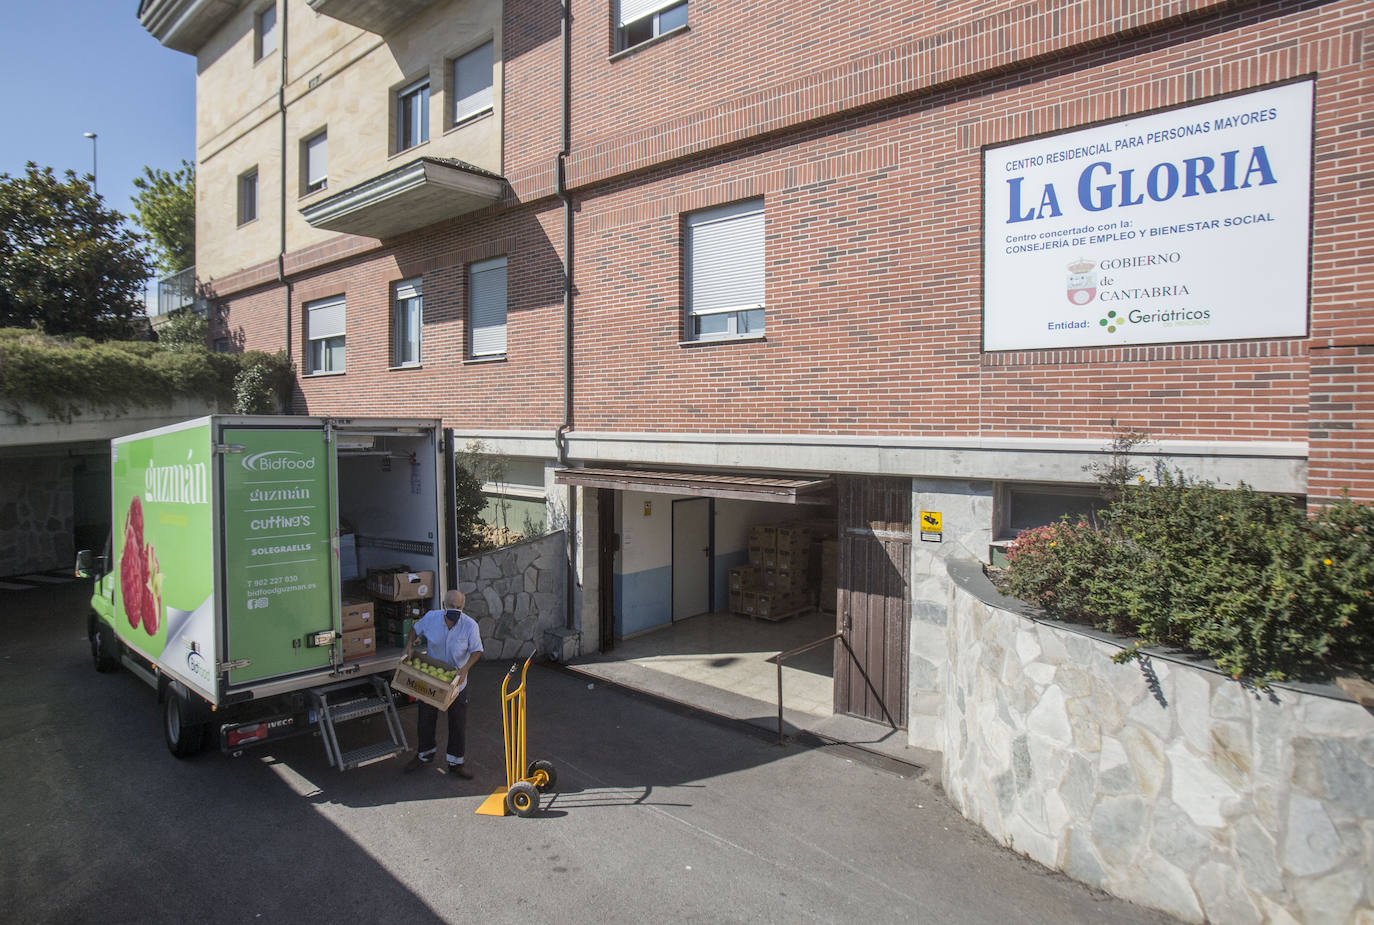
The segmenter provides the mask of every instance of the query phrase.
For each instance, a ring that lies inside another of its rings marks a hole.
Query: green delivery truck
[[[389,681],[403,652],[375,631],[375,651],[346,650],[341,611],[344,591],[361,592],[368,570],[399,571],[425,583],[408,585],[409,604],[425,610],[442,600],[452,463],[450,440],[437,420],[213,415],[111,441],[112,537],[102,557],[80,552],[77,569],[97,577],[89,621],[90,652],[98,671],[126,668],[153,687],[162,706],[166,741],[173,755],[187,757],[216,742],[226,754],[305,731],[320,733],[330,763],[342,770],[394,756],[407,748]]]

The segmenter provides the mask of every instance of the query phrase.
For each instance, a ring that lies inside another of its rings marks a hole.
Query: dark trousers
[[[446,711],[447,723],[447,754],[455,758],[463,758],[465,754],[465,737],[466,715],[469,698],[466,688]],[[436,729],[439,710],[435,707],[423,702],[417,702],[418,710],[417,726],[419,755],[426,756],[436,750]]]

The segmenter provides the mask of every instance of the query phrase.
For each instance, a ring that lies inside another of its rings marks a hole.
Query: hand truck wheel
[[[527,778],[537,789],[541,793],[545,793],[555,788],[557,779],[556,771],[552,763],[547,760],[536,760],[529,765]]]
[[[535,786],[527,781],[518,781],[509,790],[506,796],[506,803],[511,812],[518,816],[529,817],[537,813],[539,806],[539,791]]]

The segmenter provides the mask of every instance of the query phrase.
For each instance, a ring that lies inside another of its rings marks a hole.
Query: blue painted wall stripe
[[[672,623],[672,609],[671,565],[657,568],[616,576],[615,632],[617,636],[623,636]]]

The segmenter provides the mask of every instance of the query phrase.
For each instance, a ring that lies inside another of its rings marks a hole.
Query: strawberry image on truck
[[[88,625],[93,662],[101,672],[125,668],[152,686],[163,709],[163,729],[171,753],[185,758],[214,743],[229,755],[284,736],[319,731],[330,763],[342,770],[390,757],[407,749],[388,683],[404,650],[380,645],[369,615],[365,633],[350,624],[368,593],[365,575],[403,572],[403,580],[388,582],[426,610],[443,595],[447,486],[453,470],[445,433],[437,420],[214,415],[114,440],[111,445],[112,544],[98,560],[87,550],[78,555],[78,572],[97,576]],[[339,728],[363,716],[381,720]]]

